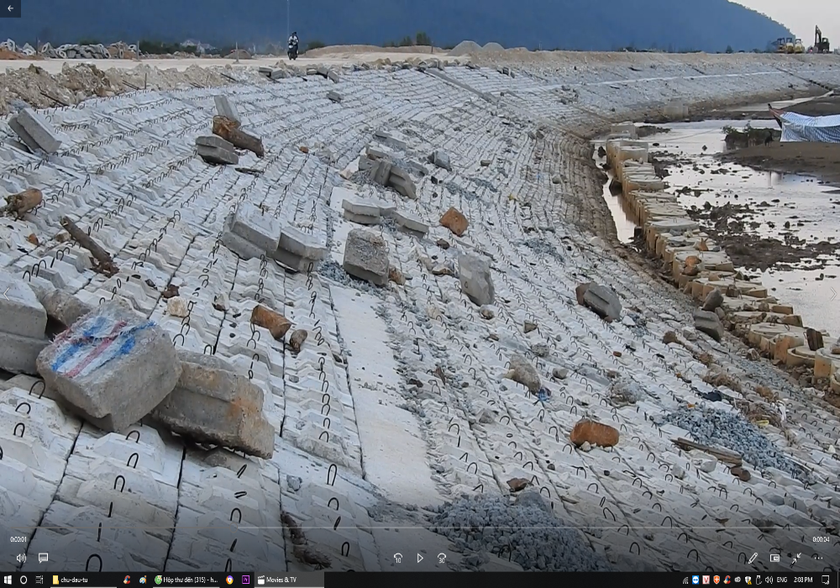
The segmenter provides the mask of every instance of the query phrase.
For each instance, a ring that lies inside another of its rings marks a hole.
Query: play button
[[[417,556],[417,563],[419,563],[424,559],[422,555],[418,553]]]

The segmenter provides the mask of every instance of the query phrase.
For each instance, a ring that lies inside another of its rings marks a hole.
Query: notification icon
[[[126,585],[130,583],[130,576],[126,575],[123,581],[123,583],[126,584]]]
[[[720,583],[720,576],[716,575],[713,577],[713,581],[716,585]]]
[[[233,576],[229,575],[226,578],[226,582],[229,586],[230,585],[232,584],[234,580]]]
[[[730,584],[731,580],[730,576],[728,574],[724,579],[724,584]]]

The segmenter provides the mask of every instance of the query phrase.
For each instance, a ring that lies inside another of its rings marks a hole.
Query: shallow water
[[[668,166],[668,192],[677,193],[679,203],[687,209],[693,206],[701,207],[707,202],[713,206],[721,206],[727,203],[749,205],[755,214],[747,219],[752,233],[765,237],[782,238],[787,233],[811,243],[826,240],[840,242],[840,197],[834,188],[809,177],[754,170],[737,164],[720,162],[715,156],[725,150],[723,127],[745,128],[747,121],[711,120],[668,125],[671,131],[646,137],[651,154],[666,159],[676,158],[679,162]],[[840,333],[840,257],[827,258],[828,267],[821,269],[807,269],[807,265],[792,271],[769,270],[755,275],[781,303],[792,304],[806,325],[825,329],[836,336]],[[610,195],[608,185],[604,187],[604,196],[613,215],[621,242],[631,241],[635,226],[623,209],[623,197]],[[753,128],[777,128],[775,121],[749,121]],[[692,189],[690,194],[679,193],[682,188]],[[790,229],[783,227],[789,221]]]

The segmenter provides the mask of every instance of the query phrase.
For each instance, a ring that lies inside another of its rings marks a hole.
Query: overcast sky
[[[734,1],[762,13],[787,26],[797,37],[801,38],[806,47],[811,46],[814,41],[814,29],[815,25],[819,26],[824,36],[830,38],[832,50],[840,45],[840,0],[734,0]]]

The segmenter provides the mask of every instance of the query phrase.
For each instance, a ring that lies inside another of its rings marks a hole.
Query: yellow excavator
[[[813,53],[830,53],[830,43],[828,38],[822,36],[821,29],[817,26],[815,28],[815,41],[813,49]]]

